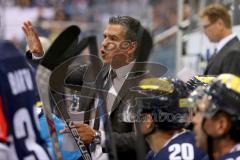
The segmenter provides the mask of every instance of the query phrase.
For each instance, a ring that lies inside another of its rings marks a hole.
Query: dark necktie
[[[105,83],[103,87],[104,90],[109,90],[112,85],[113,85],[113,81],[117,76],[116,72],[115,72],[111,69],[108,75],[106,81],[105,79]]]
[[[117,76],[115,72],[111,69],[111,70],[106,78],[105,82],[103,86],[103,90],[108,91],[112,85],[113,83],[114,78],[116,78],[116,76]],[[99,128],[100,121],[99,116],[99,112],[101,112],[102,111],[103,113],[103,110],[99,111],[99,107],[106,107],[106,103],[101,102],[104,101],[102,100],[107,98],[105,96],[105,98],[99,98],[101,99],[99,100],[101,104],[98,104],[97,110],[96,117],[94,124],[94,127],[92,127],[96,130],[100,129]],[[98,106],[100,105],[105,105],[103,106]],[[101,97],[103,95],[99,96]]]
[[[209,60],[209,61],[214,59],[216,57],[217,53],[217,48],[215,48],[213,53]]]
[[[100,98],[98,104],[97,109],[97,110],[96,114],[93,128],[96,130],[99,130],[100,122],[100,120],[102,116],[106,111],[107,110],[102,108],[105,107],[106,107],[106,103],[107,102],[103,103],[103,99],[101,98]],[[115,72],[111,69],[111,70],[108,75],[107,75],[102,89],[106,91],[108,91],[112,85],[113,83],[114,78],[116,78],[116,76],[117,76]],[[91,144],[91,147],[90,147],[92,151],[94,151],[96,147],[96,144]],[[99,96],[101,97],[103,95]],[[104,100],[106,98],[105,96]]]

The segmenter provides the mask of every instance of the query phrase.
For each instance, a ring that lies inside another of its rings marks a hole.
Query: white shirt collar
[[[118,78],[122,78],[126,77],[131,70],[133,66],[135,61],[132,62],[126,65],[116,69],[114,69],[111,67],[112,70],[116,73]]]
[[[236,37],[236,34],[233,33],[224,38],[219,42],[217,43],[217,47],[216,50],[217,48],[217,53],[231,40]]]

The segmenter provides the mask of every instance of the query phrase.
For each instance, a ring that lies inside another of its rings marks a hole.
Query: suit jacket
[[[32,67],[36,69],[41,60],[42,59],[33,59],[32,55],[33,54],[29,52],[31,51],[27,51],[25,54],[26,58],[28,61],[32,66]]]
[[[116,149],[117,157],[119,160],[126,159],[137,159],[137,152],[145,152],[145,148],[141,148],[141,151],[137,150],[138,146],[137,147],[139,141],[143,141],[144,140],[138,138],[143,138],[141,137],[137,137],[135,128],[134,123],[128,123],[123,121],[122,119],[123,113],[122,113],[127,101],[131,98],[132,98],[133,93],[131,93],[130,89],[137,86],[138,84],[142,79],[148,77],[146,76],[137,76],[142,74],[138,72],[138,66],[137,68],[135,64],[131,70],[131,75],[130,73],[121,88],[112,106],[109,118],[111,126],[111,137],[112,141],[114,144]],[[140,143],[141,147],[144,147],[145,143]],[[112,146],[110,145],[106,144],[108,145],[106,146]]]
[[[106,136],[106,150],[111,153],[114,152],[112,149],[115,145],[118,160],[127,159],[137,159],[136,147],[142,149],[143,145],[142,141],[141,136],[136,136],[135,128],[134,123],[127,123],[122,121],[121,119],[123,108],[125,107],[126,103],[125,103],[132,95],[129,90],[130,88],[138,85],[139,81],[146,77],[151,76],[159,77],[166,73],[167,69],[163,66],[159,64],[153,65],[148,65],[150,72],[143,75],[143,72],[141,72],[145,66],[144,64],[135,64],[131,70],[131,71],[118,93],[117,97],[114,102],[112,106],[110,114],[107,118],[107,122],[109,122],[106,128],[108,133]],[[83,69],[80,69],[78,73],[75,74],[75,82],[71,82],[74,84],[83,84],[81,85],[87,88],[81,88],[81,94],[90,97],[96,97],[96,91],[90,92],[91,88],[102,89],[108,73],[109,69],[109,65],[102,66],[101,62],[94,61],[97,63],[91,67],[90,72],[87,68],[87,74],[82,74]],[[144,29],[140,29],[141,36],[138,37],[138,45],[136,62],[145,62],[150,52],[153,45],[152,39],[150,34]],[[86,99],[80,102],[83,110],[88,111],[94,106],[94,99]],[[95,83],[89,83],[80,79],[86,79],[89,77],[95,77],[98,73]],[[144,150],[138,150],[138,155],[144,160]],[[84,117],[87,124],[90,116],[87,111]],[[99,119],[95,119],[95,123],[94,125],[99,122]],[[71,77],[69,77],[68,83],[70,83]],[[106,121],[103,125],[106,126]]]
[[[121,119],[123,109],[126,104],[125,102],[131,97],[131,93],[129,92],[129,88],[138,85],[139,81],[147,76],[138,76],[138,72],[140,68],[134,65],[131,71],[121,88],[116,99],[115,100],[111,109],[111,114],[107,117],[109,123],[107,127],[109,127],[106,132],[108,132],[106,136],[107,141],[106,148],[103,148],[108,152],[113,152],[112,147],[115,147],[118,160],[125,159],[137,159],[136,150],[136,140],[137,138],[135,130],[134,123],[130,123],[124,122]],[[101,89],[103,84],[106,79],[110,66],[106,65],[102,68],[100,76],[97,77],[96,83],[90,83],[83,81],[79,83],[79,79],[79,75],[84,75],[80,72],[87,70],[82,68],[81,68],[76,72],[71,74],[66,81],[68,84],[76,84],[78,83],[83,86],[84,86],[81,90],[81,94],[90,97],[96,97],[97,92],[89,88],[95,88],[96,90]],[[81,109],[86,111],[91,110],[94,105],[94,99],[82,99],[82,101],[80,100]],[[90,117],[89,112],[86,113],[84,118],[87,124]],[[94,123],[99,123],[97,117]],[[87,74],[91,74],[93,72],[88,72],[85,76],[89,76]],[[92,69],[98,68],[97,66]],[[133,78],[137,76],[137,78]],[[106,97],[106,92],[105,95]],[[99,128],[94,128],[97,129]],[[110,127],[110,131],[109,130]]]
[[[230,73],[238,75],[240,75],[240,42],[238,38],[236,37],[235,37],[226,44],[217,54],[212,56],[209,61],[205,71],[204,74],[205,75],[218,75],[224,73]]]
[[[125,159],[137,159],[137,152],[136,147],[137,145],[136,140],[137,138],[135,128],[133,123],[129,123],[122,121],[121,116],[122,118],[122,112],[126,104],[125,102],[131,97],[131,92],[130,94],[129,88],[139,85],[137,83],[145,77],[143,76],[134,79],[135,76],[137,76],[136,68],[134,65],[130,72],[133,74],[129,74],[127,78],[124,82],[112,106],[110,114],[108,118],[109,125],[104,128],[108,130],[108,132],[106,144],[107,148],[105,149],[111,153],[114,152],[111,147],[115,147],[118,160]],[[107,77],[107,74],[110,66],[106,66],[103,70],[103,77]],[[96,120],[95,123],[99,123]],[[109,129],[108,127],[110,127],[110,131],[109,133]],[[101,84],[103,83],[98,83]]]

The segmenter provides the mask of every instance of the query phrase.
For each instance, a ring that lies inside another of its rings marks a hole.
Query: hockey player
[[[191,94],[193,95],[189,97],[194,104],[196,104],[196,110],[195,115],[193,118],[194,127],[194,131],[196,134],[196,143],[199,147],[208,152],[208,157],[204,158],[204,160],[210,159],[211,160],[236,160],[240,159],[240,135],[239,137],[240,129],[240,78],[236,76],[229,74],[223,74],[218,76],[214,82],[207,88],[203,89],[199,89]],[[195,99],[195,101],[192,100]]]
[[[4,41],[0,41],[0,98],[0,159],[9,160],[13,160],[24,159],[47,160],[51,159],[45,145],[44,141],[40,138],[39,127],[37,123],[37,118],[35,114],[34,107],[35,100],[36,96],[36,85],[34,81],[33,73],[23,54],[18,51],[11,42]]]
[[[187,88],[189,93],[193,92],[194,90],[200,86],[205,87],[207,87],[216,77],[217,76],[203,75],[198,75],[200,76],[195,76],[190,79],[186,82]],[[193,124],[191,121],[188,126],[186,126],[187,129],[192,130],[193,130]],[[192,112],[190,112],[191,115],[190,116],[192,117]]]
[[[199,160],[205,156],[204,152],[197,148],[195,144],[194,134],[190,131],[184,129],[185,124],[188,122],[188,109],[183,107],[186,107],[186,98],[188,94],[186,86],[183,81],[177,80],[157,78],[150,78],[142,81],[137,89],[138,97],[131,101],[127,106],[123,117],[125,121],[129,120],[130,121],[134,120],[140,122],[140,129],[145,139],[149,145],[151,150],[147,156],[147,160]]]

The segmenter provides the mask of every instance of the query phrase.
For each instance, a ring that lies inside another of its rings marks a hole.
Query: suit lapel
[[[219,60],[220,56],[221,58],[222,56],[229,48],[229,46],[233,44],[233,42],[234,44],[236,40],[238,41],[237,37],[235,37],[227,43],[220,51],[216,53],[217,54],[212,56],[214,57],[211,57],[209,61],[205,71],[204,74],[207,74],[208,70],[210,69],[214,62]]]
[[[209,67],[210,69],[216,59],[216,57],[218,57],[220,53],[221,52],[217,53],[214,55],[212,55],[212,56],[208,62],[208,64],[205,70],[204,74],[208,74],[207,73],[209,69]]]
[[[117,95],[117,96],[114,102],[112,108],[111,106],[111,110],[110,114],[118,107],[122,100],[127,94],[130,90],[129,89],[138,85],[138,83],[143,79],[147,77],[145,76],[141,76],[143,72],[140,72],[144,69],[144,65],[143,65],[140,67],[136,65],[135,64],[129,73],[126,80],[124,82],[120,90]]]
[[[83,89],[81,90],[81,94],[87,97],[96,97],[96,93],[98,92],[94,91],[94,89],[103,89],[101,88],[104,80],[104,77],[107,75],[109,66],[105,65],[104,65],[100,73],[101,74],[98,74],[96,78],[96,82],[94,84],[90,84],[86,82],[83,86],[87,87]],[[94,104],[95,98],[91,99],[89,99],[83,98],[81,102],[82,105],[81,105],[84,109],[82,110],[86,111],[84,117],[84,121],[88,123],[90,116],[91,116],[89,110],[94,109],[91,107],[95,107]],[[91,91],[88,90],[90,89],[86,88],[88,87],[93,88],[93,90]]]
[[[102,71],[101,70],[101,74],[98,75],[96,82],[96,88],[99,89],[104,89],[104,83],[108,74],[110,67],[110,65],[104,65]]]
[[[108,74],[110,67],[109,65],[104,65],[102,70],[100,74],[98,76],[96,82],[96,89],[101,91],[99,92],[98,93],[100,97],[104,95],[105,94],[100,92],[103,91],[103,92],[105,91],[104,87],[104,83]],[[103,107],[102,109],[104,110],[100,110],[100,108],[98,108],[102,106],[99,106],[98,105],[95,117],[94,126],[92,127],[96,130],[100,129],[99,128],[100,122],[100,117],[99,119],[100,113],[101,112],[106,112],[106,111]],[[98,92],[93,93],[95,94],[95,98],[97,96],[96,93]]]

